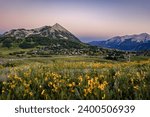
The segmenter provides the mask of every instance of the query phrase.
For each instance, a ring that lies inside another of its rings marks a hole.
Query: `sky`
[[[28,29],[41,27],[46,25],[51,26],[58,23],[64,27],[76,36],[81,40],[85,42],[108,39],[114,36],[123,35],[137,34],[144,33],[150,33],[150,0],[0,0],[0,32],[1,34],[8,30],[22,28],[26,28]]]

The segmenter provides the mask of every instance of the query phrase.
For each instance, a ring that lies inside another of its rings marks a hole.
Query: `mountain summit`
[[[89,44],[108,48],[123,50],[128,51],[137,51],[146,50],[150,50],[150,35],[146,33],[140,33],[142,34],[129,35],[121,36],[117,36],[112,38],[105,41],[98,41],[90,42]]]
[[[17,39],[24,38],[32,36],[47,37],[51,38],[52,39],[63,39],[73,41],[79,42],[81,41],[66,29],[62,26],[60,24],[56,23],[55,25],[51,26],[44,26],[39,28],[27,30],[28,29],[14,29],[4,33],[3,36],[8,37],[13,37]]]
[[[51,27],[53,28],[51,29],[58,31],[60,31],[69,33],[71,33],[59,24],[57,23]]]

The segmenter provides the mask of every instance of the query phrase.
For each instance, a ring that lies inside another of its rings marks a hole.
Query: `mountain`
[[[19,39],[33,36],[46,37],[53,39],[61,39],[73,41],[78,42],[80,42],[80,40],[67,30],[63,27],[57,23],[55,25],[51,26],[44,26],[39,28],[27,30],[28,29],[14,29],[4,33],[3,36],[6,37],[14,37],[15,39]]]
[[[12,56],[26,57],[31,56],[40,56],[63,55],[93,55],[102,54],[106,52],[106,50],[100,49],[101,48],[91,46],[82,42],[70,32],[66,29],[57,23],[55,25],[51,26],[44,26],[39,28],[33,29],[14,29],[4,33],[0,39],[0,51],[2,47],[3,48],[9,48],[9,52],[3,52],[5,55],[5,53]],[[1,52],[0,55],[1,57]]]
[[[150,50],[150,35],[146,33],[141,33],[143,34],[134,35],[118,36],[112,38],[105,41],[99,41],[89,42],[90,45],[103,47],[108,48],[123,50],[128,51],[135,51]]]
[[[99,48],[101,47],[93,46],[89,45],[82,42],[70,32],[66,29],[57,23],[55,25],[51,26],[44,26],[40,28],[32,29],[26,30],[28,29],[14,29],[4,33],[0,39],[0,50],[3,49],[4,51],[0,53],[0,57],[10,56],[25,57],[47,56],[56,55],[80,55],[87,56],[85,55],[96,56],[100,56],[107,59],[112,60],[125,60],[126,58],[126,53],[118,50]],[[8,52],[6,48],[8,48]],[[5,52],[6,49],[7,52]]]
[[[43,49],[44,48],[55,50],[64,49],[79,49],[84,48],[88,46],[87,44],[83,43],[76,37],[70,32],[66,29],[57,23],[55,25],[51,26],[44,26],[39,28],[33,29],[13,29],[9,31],[4,33],[0,38],[0,47],[15,48],[20,48],[24,49],[31,48],[39,48],[39,47]]]

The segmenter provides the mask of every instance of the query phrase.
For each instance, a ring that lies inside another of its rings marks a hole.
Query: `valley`
[[[123,100],[130,99],[135,100],[146,99],[150,99],[149,87],[150,79],[150,58],[149,49],[140,51],[131,51],[123,50],[119,48],[112,48],[97,46],[81,42],[78,38],[59,24],[55,24],[54,26],[45,26],[40,28],[32,29],[14,29],[7,32],[0,36],[0,99],[5,100],[18,100],[22,99],[37,100],[84,100]]]

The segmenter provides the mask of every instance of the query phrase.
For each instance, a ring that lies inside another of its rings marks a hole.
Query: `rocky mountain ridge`
[[[123,50],[128,51],[137,51],[146,50],[150,50],[150,35],[146,33],[142,33],[140,34],[133,35],[117,36],[112,38],[105,41],[94,41],[89,43],[90,45],[103,47],[108,48]]]

